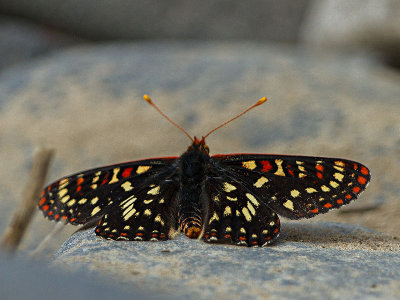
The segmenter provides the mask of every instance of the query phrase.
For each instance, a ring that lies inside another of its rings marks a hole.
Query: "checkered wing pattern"
[[[245,191],[242,196],[245,203],[252,203],[249,199],[250,194],[256,198],[258,202],[262,202],[279,215],[292,219],[309,218],[321,213],[325,213],[331,209],[340,207],[354,200],[366,187],[370,179],[370,172],[367,167],[357,162],[342,159],[318,157],[276,155],[248,154],[230,154],[228,155],[216,155],[212,157],[214,162],[220,173],[224,173],[232,179],[236,188],[240,184]]]
[[[42,192],[39,207],[47,218],[58,221],[63,220],[74,225],[87,223],[95,220],[99,220],[95,231],[97,235],[112,239],[145,240],[152,239],[167,239],[169,232],[177,227],[172,211],[176,205],[175,200],[177,187],[175,156],[170,158],[150,159],[119,164],[86,171],[63,178],[47,186]]]

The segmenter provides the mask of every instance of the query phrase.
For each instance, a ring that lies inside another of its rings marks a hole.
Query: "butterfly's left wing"
[[[47,218],[57,221],[64,220],[75,225],[82,224],[87,224],[99,221],[95,230],[96,234],[110,239],[148,240],[153,238],[158,239],[167,239],[170,231],[176,229],[176,222],[171,211],[176,205],[175,200],[178,186],[176,172],[175,157],[168,157],[135,161],[89,170],[63,178],[51,184],[42,191],[39,207]]]
[[[250,192],[278,214],[291,219],[309,218],[321,213],[325,213],[329,210],[349,203],[358,197],[361,192],[365,189],[370,180],[370,172],[368,168],[360,163],[339,158],[312,157],[304,156],[276,155],[248,154],[233,154],[229,155],[213,155],[213,160],[232,177],[243,183]]]

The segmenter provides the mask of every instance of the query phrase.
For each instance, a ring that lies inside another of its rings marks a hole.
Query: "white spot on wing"
[[[156,195],[158,195],[160,191],[160,186],[157,186],[153,188],[147,192],[147,194]]]
[[[257,207],[259,206],[259,202],[257,200],[252,194],[248,193],[246,193],[246,197]]]
[[[233,185],[227,182],[224,182],[224,184],[223,188],[225,192],[230,192],[236,190],[237,188]]]
[[[266,177],[262,176],[252,185],[258,188],[260,188],[266,183],[269,181]]]
[[[292,211],[294,210],[293,202],[291,200],[287,200],[284,204],[283,202],[283,206]]]
[[[112,178],[109,182],[108,184],[111,184],[119,181],[117,176],[120,170],[120,168],[114,168],[113,170],[113,174]]]
[[[250,160],[252,161],[246,161],[242,162],[242,166],[245,168],[250,169],[248,170],[252,170],[256,168],[256,164],[254,160]]]
[[[250,222],[252,219],[252,218],[247,208],[245,207],[243,207],[242,210],[242,212],[246,220],[246,221]]]
[[[283,170],[282,166],[283,160],[279,159],[275,159],[275,163],[276,163],[278,169],[277,170],[274,174],[280,176],[286,176]]]
[[[93,216],[98,213],[101,209],[99,206],[97,206],[92,210],[91,215],[92,216]]]
[[[129,191],[133,189],[133,188],[130,181],[127,181],[122,184],[121,183],[121,187],[126,191]]]
[[[300,194],[300,192],[298,190],[294,189],[292,191],[291,189],[291,193],[290,191],[292,197],[295,198],[299,196]]]

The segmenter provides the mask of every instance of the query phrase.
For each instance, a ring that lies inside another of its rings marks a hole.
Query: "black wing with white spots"
[[[42,192],[39,207],[47,218],[57,221],[62,220],[75,225],[84,224],[100,219],[96,229],[96,233],[107,238],[118,239],[138,239],[142,236],[145,239],[157,238],[166,239],[163,234],[167,235],[171,228],[176,228],[172,214],[177,183],[175,160],[176,162],[176,157],[142,160],[103,167],[82,172],[63,178],[47,186]],[[146,217],[149,225],[143,230]],[[156,229],[159,233],[156,237]],[[131,217],[135,214],[135,219]]]
[[[278,236],[280,228],[280,221],[278,215],[273,211],[255,194],[234,177],[230,176],[221,170],[220,177],[210,177],[206,183],[206,190],[210,200],[208,204],[208,217],[204,227],[204,233],[203,238],[206,242],[225,243],[231,243],[239,245],[252,246],[264,246],[272,242],[274,238]]]
[[[230,155],[216,155],[212,157],[217,165],[224,170],[236,181],[236,185],[240,185],[278,214],[292,219],[309,218],[346,204],[357,198],[360,193],[365,189],[370,179],[370,172],[367,167],[357,162],[342,159],[317,157],[274,155],[250,154],[232,154]]]

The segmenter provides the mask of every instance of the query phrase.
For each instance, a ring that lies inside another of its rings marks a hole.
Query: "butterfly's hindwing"
[[[254,246],[264,246],[272,242],[273,239],[278,236],[280,227],[279,216],[269,208],[244,186],[233,178],[227,176],[220,172],[221,177],[209,177],[206,183],[205,189],[209,199],[208,216],[204,229],[203,239],[207,242],[222,243],[230,243],[239,245]]]
[[[359,163],[342,159],[315,157],[275,155],[243,154],[236,155],[219,155],[213,156],[216,164],[230,174],[231,178],[236,178],[258,198],[274,211],[280,215],[293,219],[312,217],[320,213],[324,213],[333,208],[337,208],[348,203],[356,198],[366,187],[370,179],[370,173],[367,167]]]
[[[119,200],[117,205],[105,213],[95,229],[96,234],[103,237],[116,240],[155,240],[166,240],[171,234],[177,230],[177,221],[176,217],[177,197],[176,197],[179,184],[178,179],[175,174],[175,169],[173,166],[158,174],[147,178],[142,182],[136,185],[133,184],[129,194]]]
[[[75,174],[61,179],[49,185],[42,191],[39,203],[39,207],[47,218],[57,221],[64,220],[69,223],[74,224],[84,224],[102,216],[121,199],[129,197],[133,186],[137,185],[145,179],[151,177],[167,167],[177,158],[153,159],[124,163],[90,170]]]

